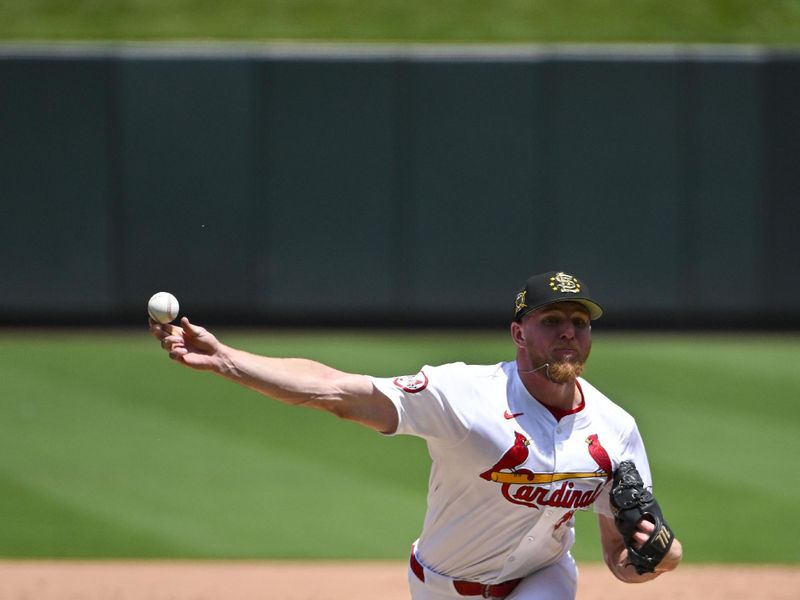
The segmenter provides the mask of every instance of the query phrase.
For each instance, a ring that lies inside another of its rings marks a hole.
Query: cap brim
[[[580,304],[586,308],[589,314],[590,319],[595,320],[601,317],[604,311],[600,305],[586,298],[578,298],[571,297],[567,298],[559,298],[534,306],[532,306],[517,317],[517,320],[521,320],[524,316],[544,307],[550,305],[559,303],[572,302]]]
[[[603,315],[603,310],[601,306],[590,300],[580,298],[572,300],[573,301],[581,304],[589,310],[590,319],[595,320],[599,318]]]

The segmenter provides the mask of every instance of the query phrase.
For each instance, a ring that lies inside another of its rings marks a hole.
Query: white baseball
[[[158,292],[150,298],[148,305],[148,313],[153,320],[159,323],[164,324],[169,323],[177,317],[179,309],[179,304],[177,298],[172,294],[168,292]]]

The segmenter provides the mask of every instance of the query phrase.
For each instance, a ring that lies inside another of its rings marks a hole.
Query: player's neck
[[[520,373],[520,379],[530,394],[537,400],[544,405],[565,411],[569,411],[579,406],[582,401],[582,396],[575,379],[565,383],[556,383],[551,381],[545,372],[535,372],[533,373]]]

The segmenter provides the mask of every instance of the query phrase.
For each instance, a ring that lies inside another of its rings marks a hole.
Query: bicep
[[[343,374],[336,380],[336,386],[338,393],[337,406],[331,410],[338,417],[358,423],[384,434],[392,434],[397,430],[399,420],[396,407],[388,397],[376,388],[369,376],[350,374]]]

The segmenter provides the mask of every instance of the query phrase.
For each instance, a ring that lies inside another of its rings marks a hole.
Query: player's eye
[[[582,329],[588,327],[589,323],[586,319],[580,318],[575,318],[572,322],[574,327]]]

